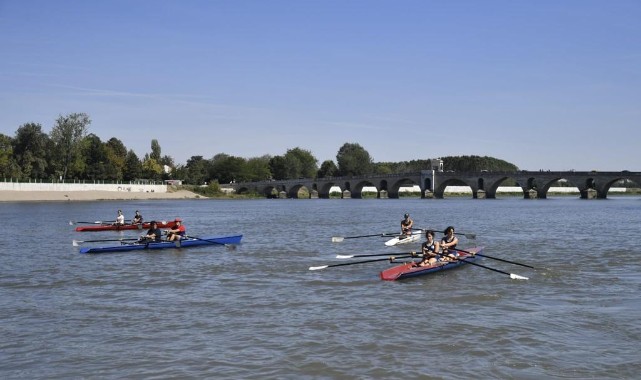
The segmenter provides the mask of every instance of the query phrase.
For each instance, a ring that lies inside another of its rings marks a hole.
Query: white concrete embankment
[[[28,183],[20,182],[0,182],[0,191],[64,191],[68,192],[77,191],[100,191],[123,192],[130,192],[134,193],[138,192],[167,193],[167,186],[163,184],[158,185],[142,184],[128,184],[124,183],[116,184],[78,183],[47,183],[43,182],[39,183],[35,182]]]

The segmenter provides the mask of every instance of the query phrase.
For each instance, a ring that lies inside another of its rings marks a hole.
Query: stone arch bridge
[[[577,187],[582,199],[606,199],[609,188],[620,180],[627,180],[635,183],[637,187],[641,187],[641,172],[622,171],[618,172],[540,171],[494,172],[485,171],[477,172],[445,172],[425,170],[413,173],[305,179],[249,182],[241,183],[232,183],[221,187],[234,190],[238,194],[253,192],[269,197],[290,198],[298,198],[298,191],[304,187],[308,190],[310,198],[330,198],[330,188],[340,187],[342,198],[362,198],[363,187],[376,187],[377,198],[398,198],[401,187],[420,186],[421,198],[443,198],[446,186],[470,186],[473,198],[495,198],[498,187],[507,180],[513,179],[522,190],[525,199],[546,198],[549,188],[560,180],[566,180],[568,185]]]

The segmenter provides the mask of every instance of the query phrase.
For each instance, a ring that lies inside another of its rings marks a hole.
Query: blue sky
[[[527,170],[641,170],[641,1],[632,1],[243,1],[68,1],[0,0],[0,132],[12,136],[24,122],[40,123],[48,134],[58,116],[83,111],[93,119],[88,131],[105,141],[115,136],[141,157],[151,151],[151,139],[158,139],[164,155],[171,155],[179,165],[195,154],[210,158],[219,152],[247,158],[268,154],[279,155],[296,146],[310,151],[321,161],[334,158],[344,142],[361,144],[377,162],[464,155],[485,155],[503,159]]]

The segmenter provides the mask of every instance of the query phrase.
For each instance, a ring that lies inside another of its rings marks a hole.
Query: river
[[[0,332],[0,376],[5,379],[138,378],[250,378],[273,379],[404,378],[633,379],[641,374],[641,259],[641,249],[636,241],[641,231],[641,197],[615,195],[606,200],[582,200],[567,195],[541,200],[525,200],[517,196],[485,201],[456,197],[439,200],[402,199],[234,200],[199,200],[2,203],[4,252],[0,255]],[[453,224],[459,233],[475,233],[476,239],[461,238],[459,247],[485,246],[485,254],[535,266],[535,270],[483,258],[477,263],[530,278],[522,281],[481,267],[469,266],[407,281],[389,282],[379,280],[379,272],[391,264],[382,262],[336,267],[311,272],[308,267],[339,263],[336,254],[400,253],[419,247],[385,247],[381,237],[358,238],[332,244],[331,237],[396,232],[405,212],[409,212],[417,227],[441,229]],[[169,220],[181,216],[191,236],[243,234],[243,242],[235,249],[213,246],[152,252],[81,255],[71,241],[138,236],[139,232],[76,233],[69,222],[114,219],[118,208],[129,218],[138,208],[147,219]]]

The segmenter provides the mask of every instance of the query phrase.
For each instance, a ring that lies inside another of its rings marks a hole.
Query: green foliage
[[[0,134],[0,177],[11,178],[11,167],[13,156],[12,138],[3,134]]]
[[[357,143],[345,143],[339,150],[337,154],[338,172],[338,176],[353,176],[364,175],[372,173],[372,159],[367,151]]]
[[[249,176],[248,181],[258,181],[267,180],[271,178],[271,174],[269,166],[270,159],[270,155],[265,155],[261,157],[250,158],[246,164],[247,168],[247,172]]]
[[[151,151],[150,158],[154,160],[155,162],[160,163],[161,157],[161,148],[159,143],[157,139],[152,139],[151,142]]]
[[[211,180],[216,180],[220,183],[230,183],[235,181],[240,182],[248,181],[251,176],[248,170],[247,161],[243,158],[231,156],[224,154],[217,154],[211,161],[209,169],[208,178]]]
[[[54,150],[56,154],[53,161],[57,162],[59,167],[62,167],[62,178],[66,180],[70,164],[76,161],[82,147],[82,141],[86,135],[88,126],[91,122],[87,114],[81,113],[73,113],[66,116],[60,116],[57,120],[50,134],[51,140],[54,144]]]
[[[141,178],[142,172],[142,165],[138,157],[133,150],[129,150],[126,156],[125,161],[123,172],[123,180],[130,181],[135,180]]]
[[[319,169],[317,174],[317,178],[324,178],[336,176],[338,172],[338,168],[334,162],[330,160],[325,160],[321,165],[320,169]]]
[[[105,143],[105,153],[108,164],[107,173],[107,178],[118,181],[123,180],[124,176],[125,163],[127,155],[127,150],[124,144],[118,138],[112,138]]]
[[[497,171],[514,172],[518,171],[518,167],[503,160],[486,156],[481,157],[479,156],[451,156],[449,157],[442,157],[444,170],[465,171],[479,171],[483,170],[492,171]]]
[[[159,162],[157,161],[149,155],[145,155],[145,157],[142,163],[142,174],[145,179],[157,180],[161,180],[162,176],[163,169]]]
[[[194,186],[193,191],[206,197],[214,197],[222,195],[223,193],[218,182],[219,181],[212,181],[206,186]]]
[[[202,185],[207,181],[208,177],[208,172],[209,162],[202,157],[204,156],[192,156],[187,162],[184,168],[186,175],[183,177],[175,177],[181,179],[186,183],[193,185]]]
[[[22,176],[26,178],[47,178],[50,171],[50,158],[51,149],[50,140],[47,134],[43,133],[41,125],[33,123],[26,123],[17,130],[16,135],[13,140],[13,156],[17,165],[20,167]]]
[[[286,176],[286,179],[309,178],[314,178],[318,169],[317,164],[318,160],[314,157],[310,151],[299,148],[294,148],[288,150],[284,156]]]
[[[337,152],[336,161],[325,160],[318,169],[318,161],[310,151],[297,147],[286,151],[284,155],[273,156],[267,155],[246,159],[219,152],[208,161],[201,156],[192,156],[185,165],[175,165],[172,156],[162,156],[159,141],[151,139],[151,152],[146,154],[142,161],[118,139],[114,137],[103,143],[97,135],[86,133],[91,120],[85,113],[74,113],[58,118],[49,135],[43,133],[40,124],[28,123],[20,126],[13,137],[0,134],[0,175],[6,178],[27,179],[53,179],[64,178],[127,181],[143,179],[157,180],[166,179],[180,179],[187,185],[200,186],[206,183],[212,184],[257,181],[272,179],[277,180],[305,178],[324,178],[329,177],[405,173],[431,169],[430,159],[374,163],[368,152],[357,143],[344,143]],[[443,157],[445,170],[464,171],[500,171],[513,172],[519,170],[516,166],[505,161],[491,157],[467,156]],[[214,194],[216,190],[207,186],[206,192]],[[171,168],[171,173],[165,173],[164,165]]]
[[[282,156],[275,156],[270,159],[269,164],[270,169],[272,174],[272,178],[275,180],[282,180],[287,179],[287,174],[285,158]]]

